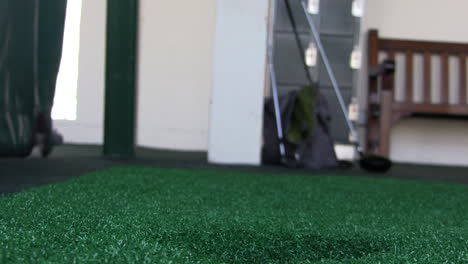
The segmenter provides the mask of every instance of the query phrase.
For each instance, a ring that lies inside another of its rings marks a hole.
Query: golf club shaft
[[[308,11],[308,7],[305,0],[300,0],[306,16],[311,31],[316,45],[320,54],[331,82],[334,89],[342,112],[344,116],[351,135],[356,142],[359,147],[359,138],[357,137],[357,133],[355,128],[348,116],[345,103],[337,82],[336,78],[332,69],[327,55],[321,42],[321,40],[317,30],[314,22]]]
[[[271,85],[275,116],[277,128],[277,134],[279,142],[279,147],[280,153],[283,158],[286,156],[286,152],[284,144],[284,139],[280,108],[276,74],[274,66],[274,34],[277,0],[273,0],[271,5],[270,24],[270,30],[268,40],[268,50],[267,52]]]

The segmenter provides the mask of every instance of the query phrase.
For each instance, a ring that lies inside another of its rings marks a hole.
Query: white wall
[[[144,146],[158,148],[207,151],[210,120],[210,103],[213,80],[214,42],[217,4],[226,0],[208,0],[177,2],[169,1],[140,0],[140,15],[138,95],[137,144]],[[77,105],[77,121],[55,121],[56,128],[64,134],[67,143],[88,143],[103,144],[103,123],[105,72],[106,0],[83,0],[81,24]],[[239,16],[233,17],[228,25],[234,33],[242,33],[239,29],[253,32],[260,31],[260,38],[254,34],[246,35],[249,41],[258,42],[256,47],[249,46],[242,36],[235,37],[221,31],[224,43],[239,41],[245,44],[244,49],[228,50],[226,58],[218,57],[218,61],[228,64],[240,54],[244,56],[244,61],[249,66],[257,65],[255,71],[246,73],[256,76],[254,88],[259,88],[263,92],[264,62],[263,51],[265,47],[264,34],[266,0],[259,3],[244,2],[233,5],[242,9],[231,10]],[[245,127],[253,128],[254,143],[247,141],[241,141],[246,148],[234,142],[222,150],[230,151],[229,147],[241,149],[253,156],[254,162],[259,160],[262,102],[245,109],[253,122],[250,127],[241,120],[233,123],[236,129],[240,129],[249,134]],[[244,96],[250,96],[249,80],[243,79],[247,69],[244,64],[237,64],[231,70],[239,70],[234,76],[235,82],[230,87],[244,89]],[[219,112],[217,117],[211,118],[211,124],[220,128],[224,127],[223,112]],[[262,59],[260,64],[249,64],[251,59],[245,50],[250,50],[252,54]],[[221,71],[217,79],[219,84],[228,83],[228,79],[223,80]],[[231,109],[226,112],[230,116],[234,113]],[[220,140],[225,140],[221,133]]]
[[[81,26],[80,37],[78,77],[77,106],[77,121],[55,121],[55,126],[64,136],[67,143],[88,143],[101,144],[103,140],[103,125],[104,79],[105,59],[106,5],[107,1],[103,0],[82,0]]]
[[[209,117],[209,104],[211,89],[215,0],[191,1],[183,4],[173,1],[142,0],[140,10],[139,83],[138,144],[150,147],[189,150],[207,150],[208,123]],[[106,0],[83,0],[81,24],[77,105],[77,121],[55,121],[55,126],[65,137],[67,143],[85,143],[102,144],[103,140],[105,68]]]
[[[367,32],[369,28],[377,28],[381,37],[443,41],[468,42],[468,27],[465,26],[467,20],[468,0],[446,0],[442,1],[434,0],[366,0],[365,13],[363,24],[363,33]],[[468,165],[468,122],[448,120],[432,120],[411,118],[398,123],[392,132],[391,157],[396,161],[420,163],[426,163],[456,165]],[[364,69],[361,79],[360,102],[364,101],[367,84],[365,77],[366,70]]]
[[[467,15],[468,1],[464,0],[390,0],[365,0],[365,16],[364,27],[368,27],[378,28],[382,36],[425,40],[444,41],[453,41],[468,42],[468,29],[465,25],[467,21]]]
[[[54,119],[67,120],[76,120],[77,110],[77,96],[79,56],[79,47],[81,19],[82,0],[67,1],[66,18],[65,25],[62,57],[56,85],[54,104],[52,111],[52,116]]]
[[[212,76],[213,39],[215,24],[215,12],[216,0],[182,1],[167,1],[141,0],[140,6],[139,72],[138,119],[138,144],[149,147],[188,150],[207,150],[209,110]]]

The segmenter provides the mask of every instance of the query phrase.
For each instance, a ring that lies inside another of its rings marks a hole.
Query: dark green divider
[[[105,114],[104,151],[105,156],[130,157],[134,156],[135,150],[135,126],[136,104],[136,78],[137,44],[137,38],[138,0],[108,0],[107,27],[106,77]]]

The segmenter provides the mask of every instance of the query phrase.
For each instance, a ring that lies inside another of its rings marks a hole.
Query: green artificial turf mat
[[[0,198],[0,263],[373,263],[468,263],[468,186],[441,183],[375,179],[354,177],[270,175],[191,170],[136,168],[116,168],[90,174],[66,183],[47,186]]]

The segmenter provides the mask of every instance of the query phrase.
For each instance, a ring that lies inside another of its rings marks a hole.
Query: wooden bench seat
[[[369,77],[367,129],[366,142],[367,151],[389,157],[390,147],[390,134],[392,126],[402,118],[417,114],[429,116],[449,116],[468,117],[467,86],[467,66],[468,44],[441,42],[418,41],[394,39],[379,38],[377,30],[370,30],[368,36],[368,67],[371,73]],[[433,61],[433,57],[438,57],[440,62],[440,72],[436,73],[440,75],[439,91],[440,97],[437,103],[433,101],[433,75],[435,70]],[[395,73],[399,67],[404,67],[404,76],[403,87],[397,87],[402,90],[403,99],[396,100]],[[450,75],[456,75],[458,86],[456,90],[457,102],[451,102]],[[422,84],[419,103],[415,101],[415,92],[414,81],[415,77],[420,77]],[[416,56],[420,56],[422,63],[422,69],[416,73],[414,69]],[[404,57],[404,65],[398,65],[395,58],[399,55]],[[455,57],[458,67],[451,67],[450,59]],[[382,67],[382,63],[388,63],[387,67]],[[418,72],[422,76],[415,76]],[[374,70],[379,68],[384,70]]]

